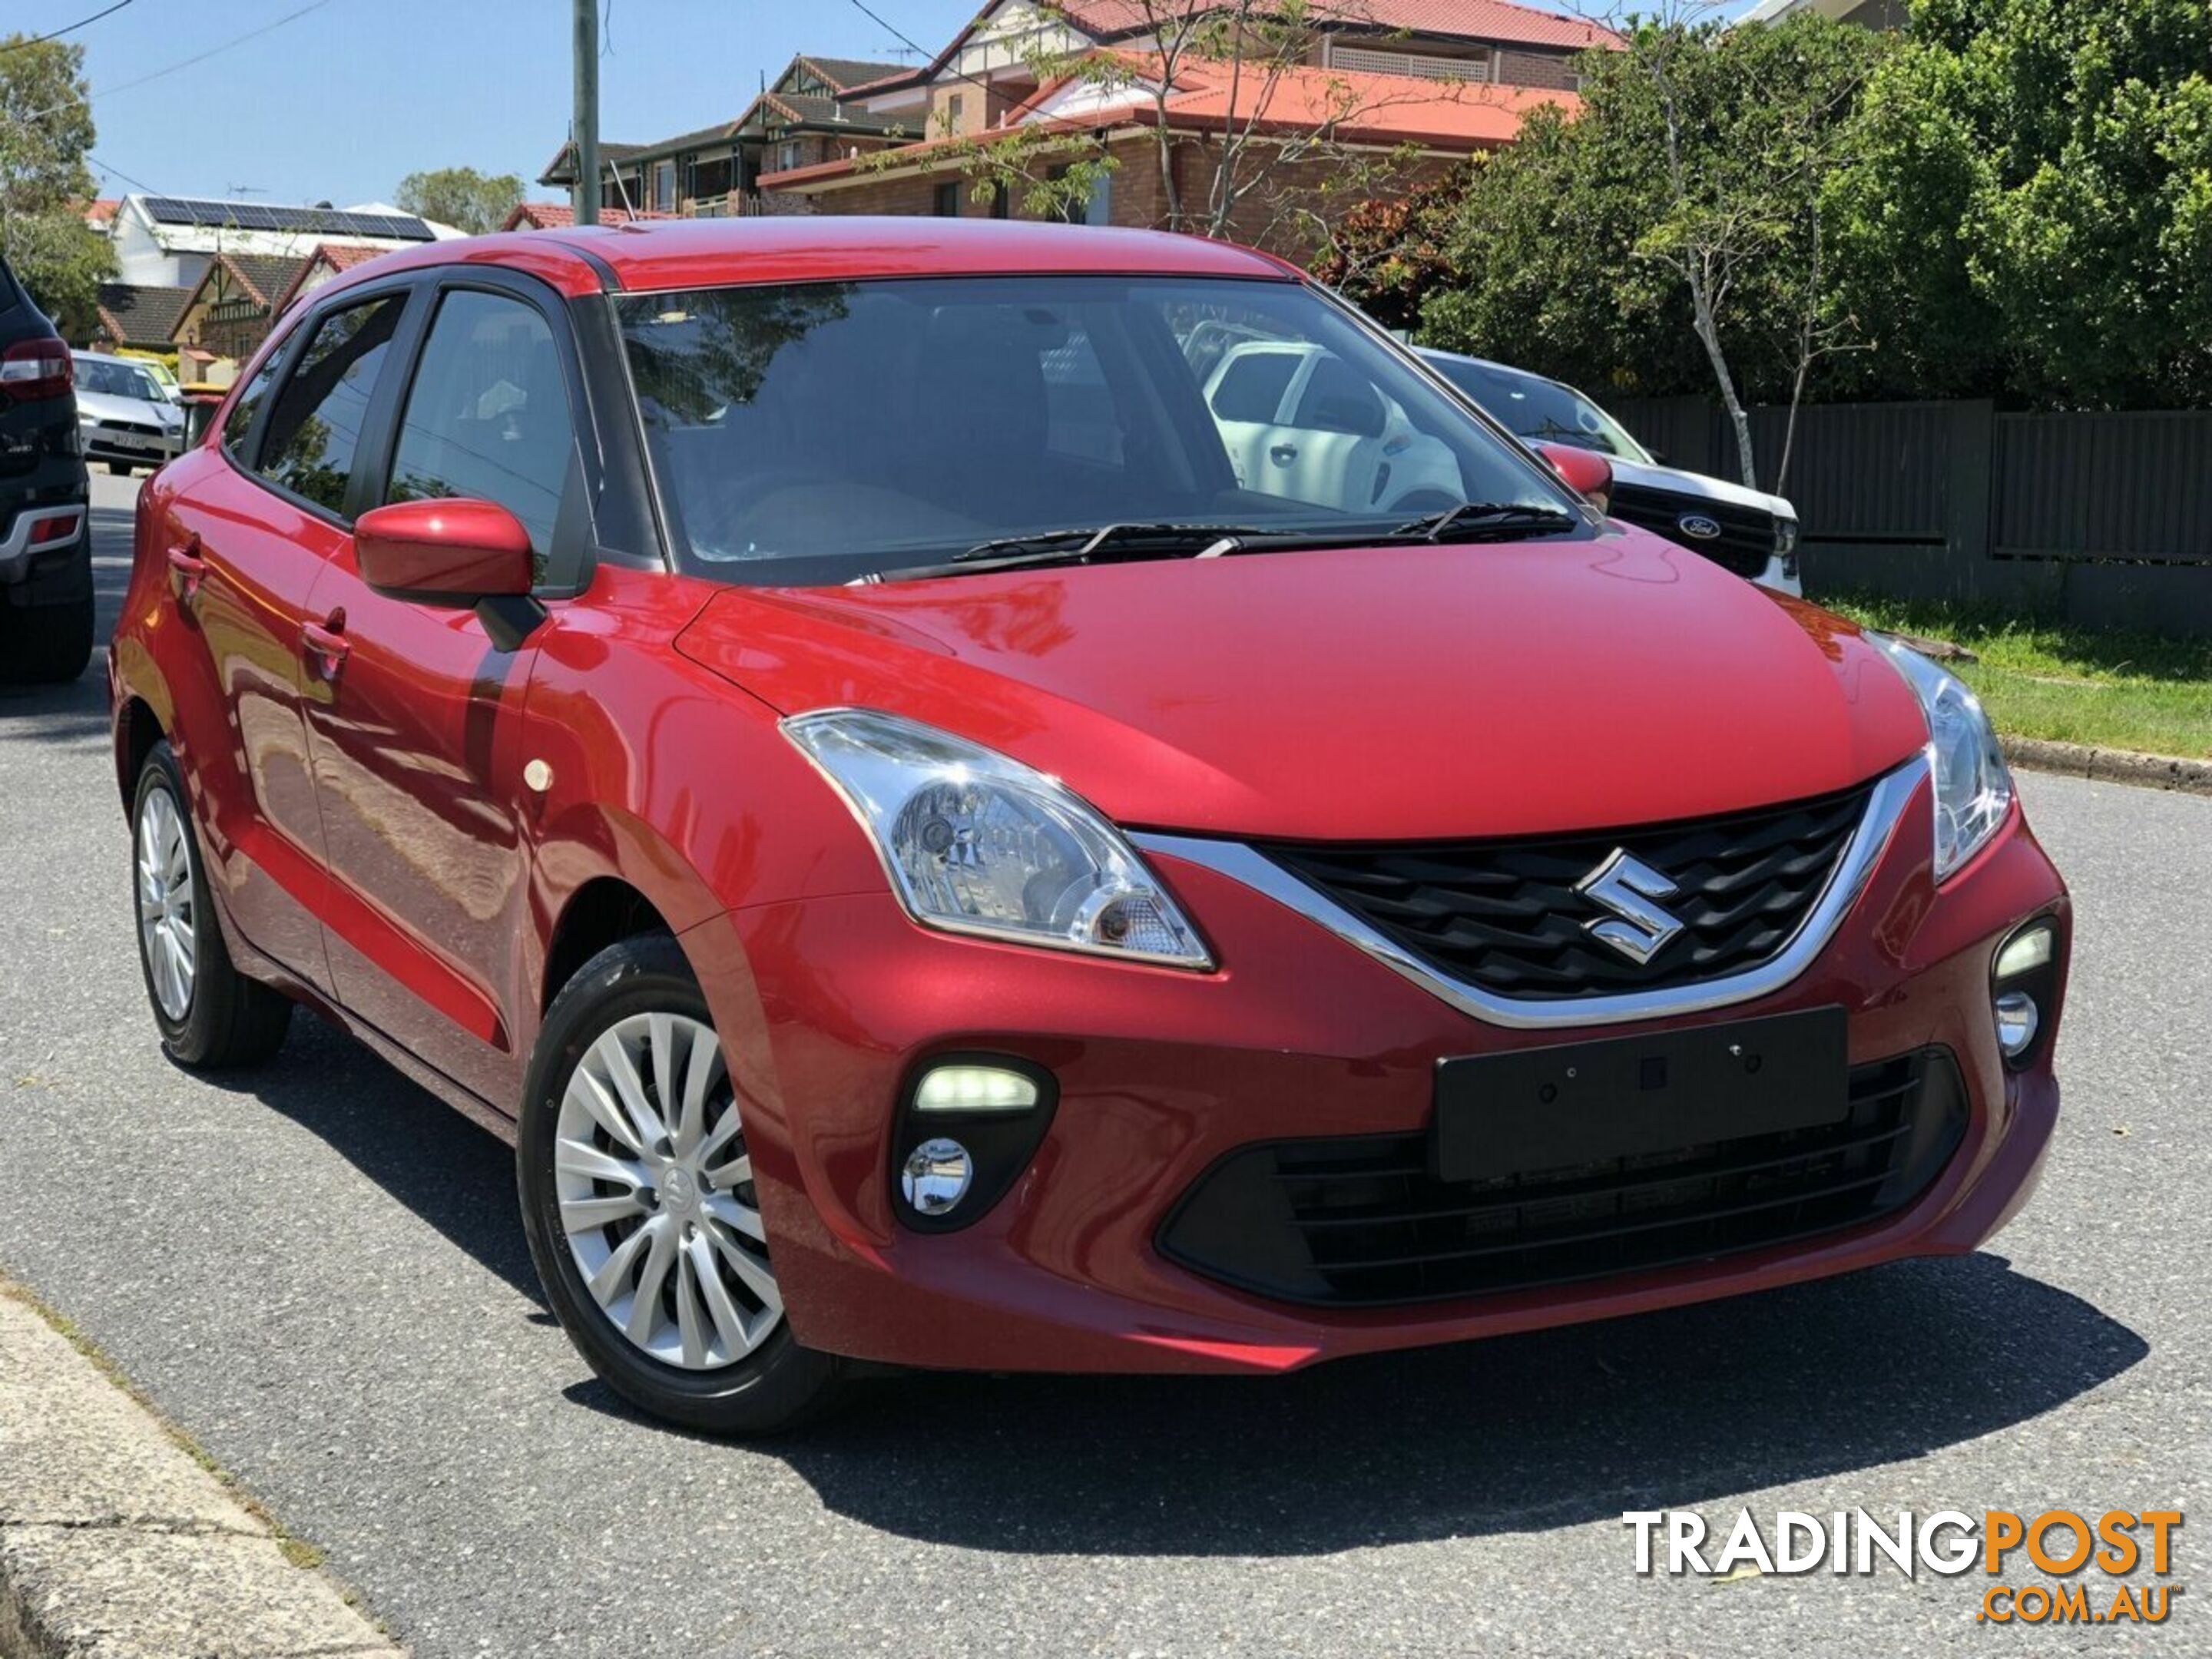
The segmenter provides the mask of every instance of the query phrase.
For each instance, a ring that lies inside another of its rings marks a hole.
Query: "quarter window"
[[[334,513],[342,512],[356,453],[379,374],[404,307],[405,295],[394,295],[332,313],[323,319],[272,407],[259,471],[272,483]]]
[[[574,454],[573,428],[557,348],[547,320],[534,307],[507,296],[473,289],[446,294],[428,333],[404,411],[385,501],[465,497],[490,501],[507,508],[528,529],[541,580]]]
[[[270,358],[234,400],[225,417],[222,442],[226,452],[243,465],[246,442],[254,420],[273,383],[283,353],[281,347],[270,354]]]

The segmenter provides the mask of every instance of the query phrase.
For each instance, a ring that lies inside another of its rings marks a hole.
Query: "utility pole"
[[[572,197],[574,222],[580,226],[598,223],[599,195],[599,25],[598,0],[574,0],[573,56],[574,102],[572,125],[576,170]]]

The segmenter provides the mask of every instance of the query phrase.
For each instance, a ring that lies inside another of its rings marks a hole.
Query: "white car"
[[[185,415],[143,362],[98,353],[76,351],[72,355],[81,441],[87,459],[106,461],[111,472],[127,475],[137,466],[155,467],[180,453],[184,445]]]
[[[1615,481],[1607,510],[1610,515],[1675,542],[1760,585],[1796,596],[1802,595],[1797,558],[1798,515],[1790,501],[1727,481],[1662,465],[1603,409],[1571,386],[1493,362],[1422,347],[1418,353],[1441,376],[1522,441],[1576,444],[1607,456]]]
[[[1318,344],[1294,340],[1255,339],[1227,346],[1206,381],[1206,399],[1242,488],[1258,493],[1325,506],[1361,501],[1383,512],[1427,513],[1455,507],[1465,498],[1458,466],[1448,445],[1416,429],[1401,405],[1375,389],[1370,380]]]

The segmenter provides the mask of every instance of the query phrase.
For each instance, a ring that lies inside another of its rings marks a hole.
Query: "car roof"
[[[118,355],[80,349],[72,349],[71,355],[75,359],[118,363],[132,367],[145,368],[149,366],[146,360],[127,357]]]
[[[1468,363],[1504,377],[1550,386],[1572,392],[1577,390],[1565,382],[1496,361],[1428,347],[1420,347],[1416,349],[1424,357]]]
[[[769,217],[629,222],[623,225],[520,232],[420,245],[365,262],[315,292],[317,298],[406,269],[477,262],[522,269],[572,295],[611,289],[647,292],[730,284],[839,281],[905,276],[1048,274],[1153,275],[1297,280],[1302,274],[1284,260],[1231,244],[1168,233],[1012,221],[797,215]]]

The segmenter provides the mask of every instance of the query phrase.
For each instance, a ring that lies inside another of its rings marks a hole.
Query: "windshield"
[[[1572,444],[1635,462],[1651,464],[1652,458],[1620,423],[1591,400],[1567,386],[1541,377],[1462,358],[1437,355],[1428,359],[1435,368],[1473,398],[1484,410],[1517,435],[1533,441],[1554,441]]]
[[[158,402],[166,401],[158,385],[145,369],[126,363],[81,357],[76,360],[76,385],[79,391],[134,400]]]
[[[1051,276],[925,279],[714,289],[617,300],[663,505],[685,568],[728,581],[825,584],[952,557],[981,544],[1066,529],[1218,525],[1355,541],[1469,501],[1572,512],[1573,501],[1546,471],[1500,441],[1322,297],[1297,284],[1268,281]]]

